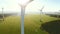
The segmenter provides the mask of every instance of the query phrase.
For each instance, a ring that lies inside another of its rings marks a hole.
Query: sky
[[[25,10],[27,11],[24,13],[39,13],[41,8],[44,6],[43,12],[47,12],[51,11],[52,12],[59,11],[60,9],[60,0],[35,0],[33,1],[27,5]],[[4,8],[4,12],[21,12],[21,8],[19,4],[20,3],[19,0],[0,0],[0,13],[2,10],[2,8]]]

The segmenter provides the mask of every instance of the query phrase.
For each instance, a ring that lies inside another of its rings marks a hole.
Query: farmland
[[[24,24],[25,27],[24,27],[25,30],[24,32],[25,32],[25,34],[49,34],[46,32],[41,30],[40,27],[42,23],[49,22],[50,21],[56,20],[60,18],[51,17],[47,15],[42,15],[40,16],[40,15],[38,15],[36,14],[36,15],[25,15],[25,19],[24,20],[25,23]],[[21,33],[21,26],[20,25],[21,25],[21,17],[20,16],[9,16],[4,18],[4,21],[0,21],[0,34],[20,34]],[[42,22],[40,22],[40,18],[42,20]],[[41,16],[43,16],[41,17]]]

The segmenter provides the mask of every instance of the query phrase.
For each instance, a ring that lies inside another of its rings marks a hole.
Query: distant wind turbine
[[[42,20],[41,21],[42,17],[43,12],[42,12],[44,8],[44,6],[40,9],[40,22],[44,22]]]
[[[58,19],[60,15],[60,10],[58,10],[58,12],[59,16],[58,14],[57,17]]]
[[[44,5],[40,10],[41,13],[44,13],[42,12],[44,8]]]
[[[4,20],[4,11],[3,13],[4,8],[2,8],[2,12],[3,22]]]

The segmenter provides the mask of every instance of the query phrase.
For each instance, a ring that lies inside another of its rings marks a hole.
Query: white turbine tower
[[[59,19],[60,15],[60,10],[58,10],[57,14],[58,12],[57,17],[57,21]]]
[[[41,21],[42,17],[43,12],[42,12],[44,8],[44,6],[40,9],[40,22],[44,22],[42,20]]]
[[[19,4],[21,7],[21,34],[24,34],[24,21],[25,9],[29,3],[30,3],[34,0],[20,0],[19,3]]]
[[[59,18],[60,14],[60,10],[58,10],[58,13],[57,18]]]
[[[4,11],[3,13],[4,8],[2,8],[2,16],[4,22]]]

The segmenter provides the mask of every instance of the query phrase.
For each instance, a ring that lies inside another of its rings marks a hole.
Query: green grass
[[[20,20],[19,16],[9,16],[11,17],[6,17],[4,21],[0,21],[0,34],[19,34],[20,32]]]
[[[41,19],[40,16],[41,15],[29,15],[25,16],[25,34],[49,34],[47,32],[40,30],[40,28],[41,24],[49,21],[56,20],[57,20],[57,18],[46,16],[48,15],[42,15]],[[40,18],[41,20],[44,22],[40,22]]]
[[[25,30],[25,32],[24,30],[25,34],[49,34],[47,32],[40,30],[40,28],[41,24],[49,21],[56,20],[57,20],[57,18],[46,16],[48,15],[42,15],[42,17],[39,16],[41,15],[25,15],[25,21],[24,19],[25,23],[24,22],[25,28],[24,26]],[[6,17],[4,21],[0,21],[0,34],[20,34],[21,33],[21,29],[20,24],[21,26],[21,20],[20,16],[8,16],[10,17]],[[41,20],[44,22],[40,22],[40,18]]]

